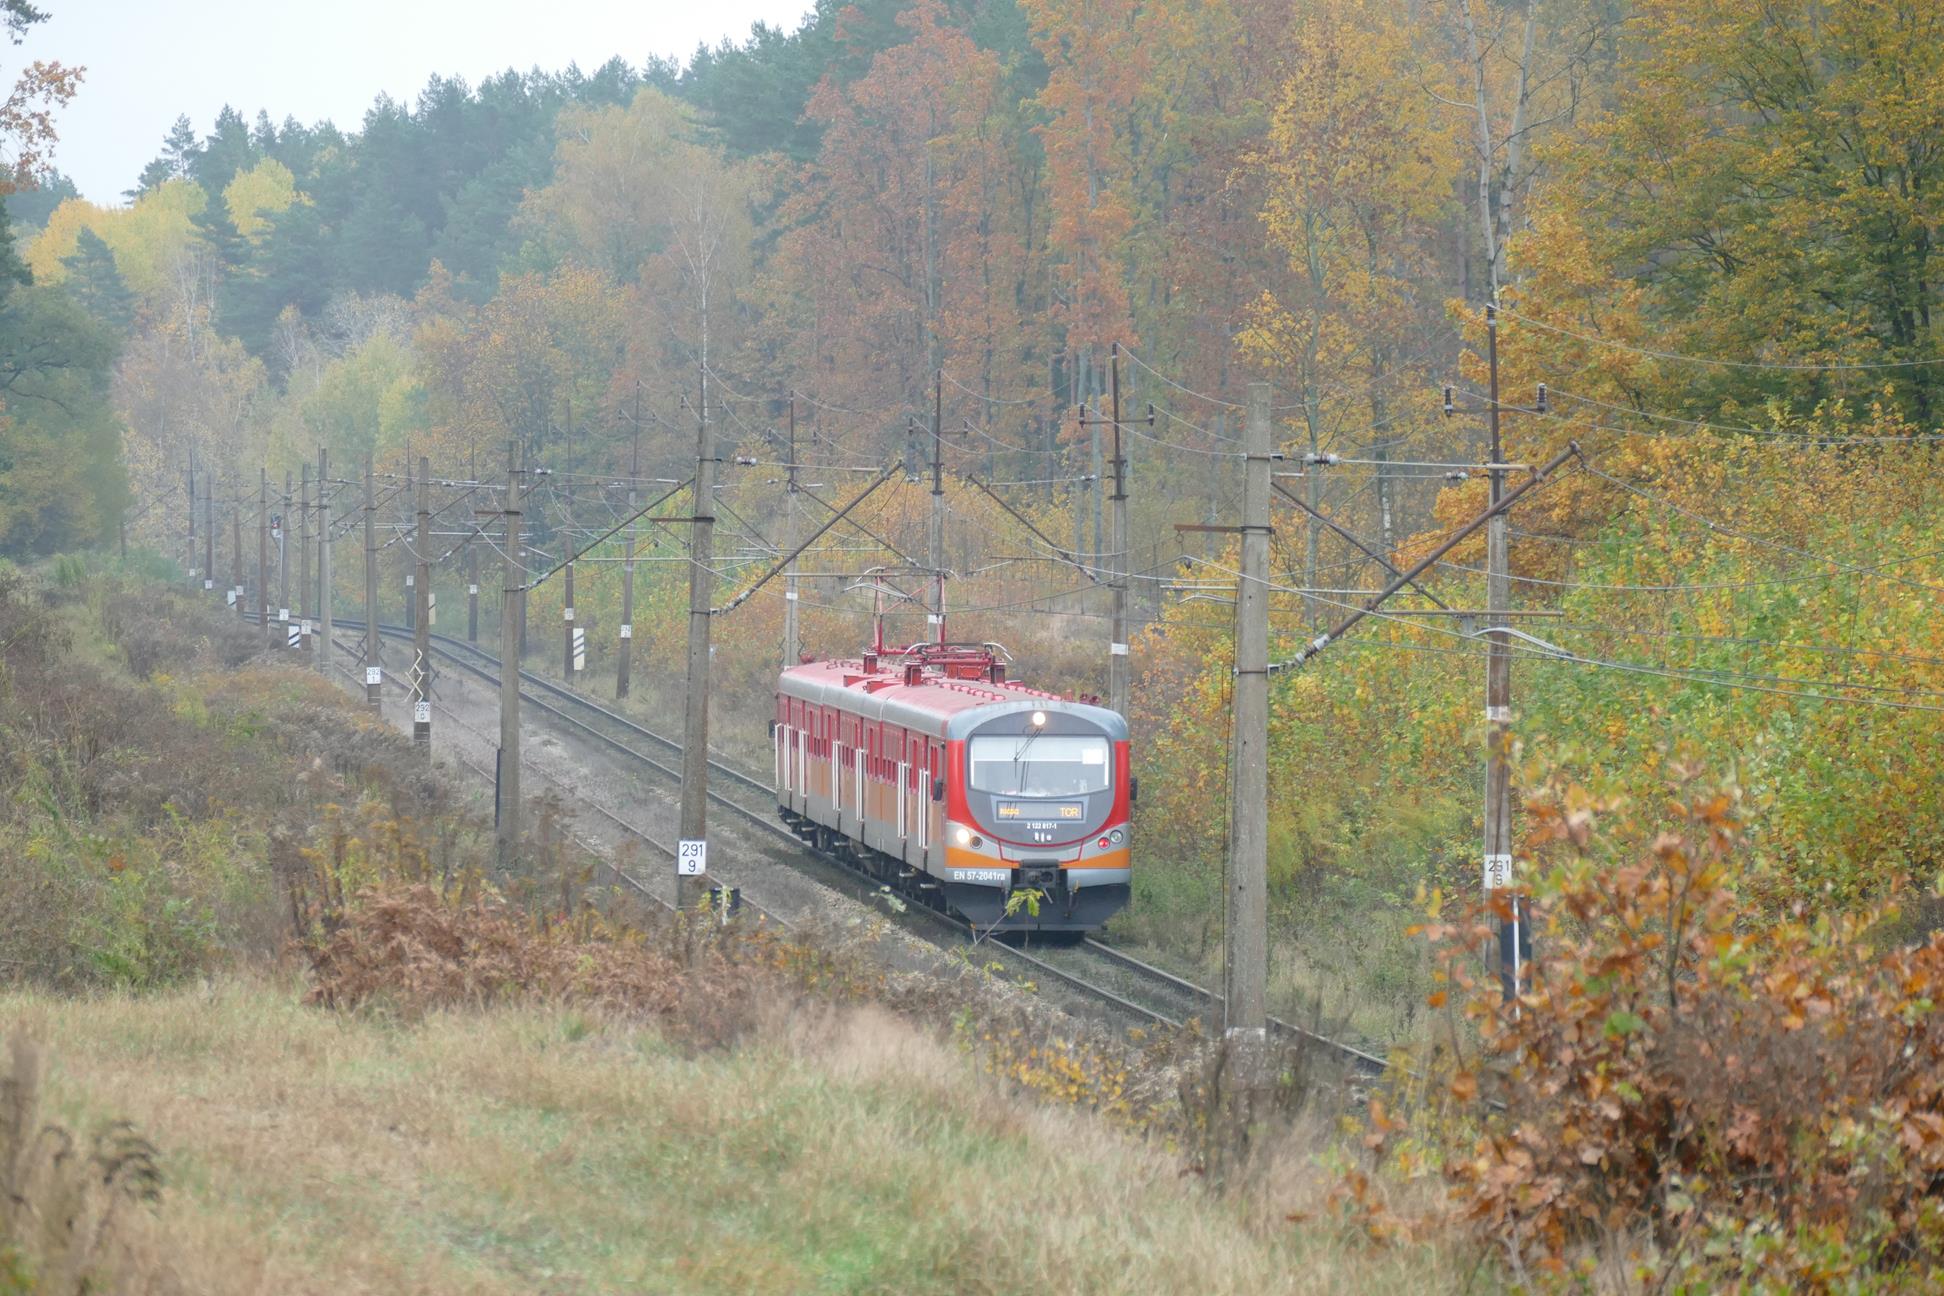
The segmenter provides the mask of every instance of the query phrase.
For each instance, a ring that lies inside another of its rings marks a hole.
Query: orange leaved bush
[[[1470,1119],[1419,1122],[1439,1148],[1459,1219],[1536,1272],[1579,1278],[1616,1262],[1636,1281],[1658,1278],[1696,1289],[1873,1290],[1944,1278],[1944,934],[1924,933],[1888,908],[1846,919],[1799,910],[1778,924],[1750,926],[1736,887],[1757,866],[1746,848],[1742,794],[1677,761],[1669,767],[1665,826],[1636,859],[1605,859],[1599,819],[1612,810],[1578,788],[1547,788],[1531,801],[1530,842],[1552,865],[1535,898],[1543,925],[1528,987],[1515,1006],[1480,969],[1485,912],[1426,930],[1445,955],[1443,974],[1472,1029],[1455,1030],[1448,1089]],[[1386,1122],[1371,1142],[1381,1147],[1401,1126]]]

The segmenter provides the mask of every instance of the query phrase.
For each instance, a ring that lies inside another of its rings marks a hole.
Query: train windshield
[[[1100,736],[1029,734],[973,736],[969,741],[970,782],[973,789],[991,794],[1026,797],[1063,797],[1103,791],[1110,786],[1110,741]]]

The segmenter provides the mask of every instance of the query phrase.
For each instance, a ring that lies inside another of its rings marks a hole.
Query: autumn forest
[[[1285,660],[1486,507],[1488,305],[1493,311],[1506,464],[1580,452],[1509,520],[1515,852],[1555,951],[1520,1017],[1492,1016],[1498,984],[1462,955],[1479,941],[1484,662],[1485,540],[1467,539],[1346,638],[1270,685],[1271,998],[1381,1050],[1457,1029],[1466,1041],[1436,1072],[1461,1101],[1487,1089],[1537,1116],[1477,1127],[1375,1112],[1368,1179],[1444,1175],[1469,1227],[1506,1231],[1563,1282],[1601,1227],[1652,1219],[1645,1271],[1783,1289],[1936,1261],[1944,1132],[1937,1085],[1878,1065],[1885,1049],[1944,1049],[1928,993],[1944,976],[1936,903],[1944,804],[1931,753],[1944,736],[1943,265],[1944,1],[1920,0],[820,0],[793,31],[765,27],[687,58],[432,80],[409,102],[380,97],[358,122],[303,122],[256,104],[175,125],[117,205],[86,201],[63,175],[43,106],[91,92],[84,72],[35,63],[0,116],[15,157],[0,260],[0,553],[24,565],[119,544],[184,583],[189,474],[225,509],[332,467],[395,482],[423,456],[456,479],[504,473],[510,449],[540,469],[532,552],[555,559],[623,518],[629,485],[658,492],[693,472],[698,418],[722,441],[721,600],[889,464],[894,480],[804,563],[802,648],[854,653],[871,633],[872,601],[845,572],[923,552],[934,455],[941,461],[954,630],[1005,645],[1022,676],[1072,694],[1106,692],[1109,573],[1128,573],[1141,870],[1113,938],[1220,976],[1243,426],[1250,384],[1270,384],[1276,448],[1270,657]],[[715,725],[725,752],[760,767],[786,610],[770,585],[717,625]],[[667,530],[640,533],[633,650],[650,699],[678,699],[689,577]],[[620,538],[583,567],[577,604],[596,681],[613,674]],[[1909,1035],[1822,1040],[1810,1066],[1752,1047],[1699,1063],[1706,1041],[1809,1031],[1860,1013]],[[1348,1206],[1374,1238],[1412,1236],[1405,1207],[1360,1186]],[[1115,400],[1130,501],[1125,551],[1111,534]],[[442,609],[465,608],[468,571],[456,560],[434,575]],[[40,57],[26,5],[10,4],[15,56]],[[530,624],[559,626],[563,592],[533,592]],[[897,635],[923,634],[923,604],[892,607]],[[1802,1155],[1799,1178],[1773,1185],[1760,1169]],[[408,570],[397,548],[382,557],[388,598]],[[1711,1106],[1719,1073],[1754,1097]]]

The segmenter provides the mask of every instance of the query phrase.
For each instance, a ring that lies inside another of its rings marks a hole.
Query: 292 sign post
[[[678,876],[703,876],[706,872],[707,844],[705,840],[684,840],[679,841],[676,862]]]

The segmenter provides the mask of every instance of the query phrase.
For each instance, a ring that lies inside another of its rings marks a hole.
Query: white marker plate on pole
[[[469,584],[468,589],[470,595],[477,595],[479,592],[479,586],[476,584]]]
[[[575,619],[575,609],[571,606],[566,606],[563,610],[563,619],[567,621],[571,621]]]
[[[203,582],[203,587],[205,591],[213,590],[214,584],[213,579],[206,578]]]
[[[288,608],[280,608],[278,620],[282,623],[288,623],[290,619],[290,613]]]
[[[632,638],[632,628],[631,624],[622,624],[619,628],[619,638],[626,640]]]
[[[431,720],[431,704],[427,701],[416,701],[413,707],[413,718],[415,723],[429,724]]]
[[[1110,643],[1110,655],[1115,656],[1127,656],[1129,653],[1129,646],[1124,643]]]
[[[678,842],[677,863],[677,872],[679,876],[703,876],[706,872],[707,844],[705,840],[691,840],[685,839]]]
[[[1510,886],[1512,882],[1512,869],[1513,857],[1509,854],[1485,855],[1483,873],[1483,887],[1487,893]]]
[[[368,686],[382,686],[382,668],[377,666],[367,666],[365,672],[365,681]]]
[[[230,607],[236,604],[238,595],[236,589],[232,589],[227,592],[226,602]]]

